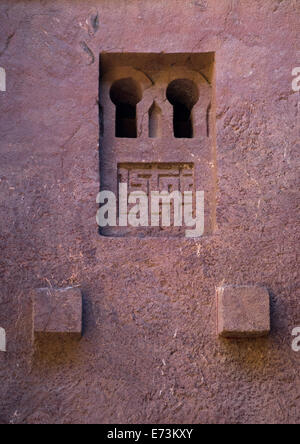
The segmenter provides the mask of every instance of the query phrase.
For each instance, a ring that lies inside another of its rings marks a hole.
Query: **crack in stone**
[[[95,56],[93,52],[89,47],[86,42],[82,41],[81,43],[80,41],[80,44],[83,50],[91,57],[91,61],[90,61],[89,65],[91,65],[95,63]]]
[[[0,57],[5,53],[9,46],[11,41],[15,35],[15,31],[7,37],[3,50],[0,53]]]
[[[95,15],[91,17],[91,24],[95,35],[99,29],[99,15],[98,13],[96,14]]]

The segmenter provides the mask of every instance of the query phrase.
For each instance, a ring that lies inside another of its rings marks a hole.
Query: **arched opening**
[[[162,117],[161,108],[156,104],[155,100],[149,110],[149,137],[152,138],[157,138],[161,136],[161,115]]]
[[[111,86],[110,95],[112,101],[116,107],[115,136],[121,138],[137,138],[137,118],[136,105],[142,100],[142,91],[138,83],[131,78],[125,78],[117,81]]]
[[[177,79],[170,83],[167,89],[167,98],[173,106],[173,123],[174,137],[179,138],[194,138],[193,118],[192,109],[199,99],[199,92],[197,86],[193,81],[186,79]]]

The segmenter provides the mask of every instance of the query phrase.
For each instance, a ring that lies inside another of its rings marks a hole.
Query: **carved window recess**
[[[118,183],[120,176],[120,169],[127,165],[132,174],[140,169],[159,170],[167,165],[175,167],[182,164],[193,164],[193,185],[195,190],[204,191],[206,212],[205,233],[210,234],[213,230],[215,206],[215,188],[213,132],[215,121],[215,112],[213,104],[214,84],[214,53],[196,54],[177,54],[103,53],[100,59],[100,89],[99,93],[100,113],[100,162],[101,190],[111,190],[118,196]],[[111,229],[107,227],[101,230],[101,235],[116,236],[183,236],[184,231],[173,228],[163,229],[122,228],[118,227]],[[176,190],[176,182],[172,178],[171,190]]]

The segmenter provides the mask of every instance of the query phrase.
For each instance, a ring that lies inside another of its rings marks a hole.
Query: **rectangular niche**
[[[205,199],[205,235],[211,234],[214,229],[216,176],[215,169],[215,87],[214,73],[215,53],[168,54],[138,53],[103,53],[100,58],[100,85],[99,89],[100,123],[100,191],[113,191],[118,201],[119,183],[127,183],[128,192],[142,190],[150,197],[151,191],[204,191]],[[175,227],[171,226],[145,227],[120,226],[100,228],[100,234],[105,236],[166,237],[184,237],[187,226]],[[117,226],[120,219],[117,212]]]

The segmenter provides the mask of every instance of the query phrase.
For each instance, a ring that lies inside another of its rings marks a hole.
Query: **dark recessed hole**
[[[193,138],[194,134],[193,127],[193,119],[192,112],[194,105],[199,101],[199,92],[197,86],[193,81],[186,79],[178,79],[170,83],[167,90],[167,98],[173,106],[173,124],[174,136],[177,138]]]
[[[131,78],[126,78],[117,81],[111,86],[110,96],[112,101],[116,107],[116,129],[115,133],[116,137],[125,138],[137,138],[137,118],[136,105],[142,100],[142,92],[140,86]]]

